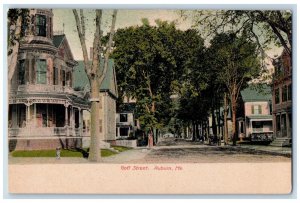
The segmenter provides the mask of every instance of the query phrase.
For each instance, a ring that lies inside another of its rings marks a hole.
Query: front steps
[[[270,146],[283,147],[291,147],[292,143],[292,139],[291,138],[283,137],[279,137],[277,138],[272,142],[271,142]]]

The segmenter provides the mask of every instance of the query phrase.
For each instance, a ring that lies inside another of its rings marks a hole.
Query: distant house
[[[271,107],[271,102],[272,96],[270,87],[266,85],[262,85],[261,87],[257,87],[254,85],[252,85],[242,91],[241,92],[242,100],[244,111],[244,116],[237,118],[238,137],[241,139],[247,139],[253,141],[269,141],[269,142],[273,140],[273,133]]]
[[[116,114],[116,100],[118,95],[117,91],[116,76],[114,66],[114,62],[111,58],[109,61],[107,72],[105,77],[99,89],[100,93],[100,110],[99,108],[100,121],[99,130],[103,141],[111,142],[116,140],[116,118],[115,120]],[[78,61],[78,66],[75,67],[74,76],[74,89],[78,89],[85,93],[89,92],[90,87],[89,83],[88,78],[84,70],[84,65],[83,61]],[[90,111],[85,111],[83,117],[83,129],[86,135],[90,135]],[[103,62],[100,66],[100,68],[103,68]]]
[[[117,109],[116,120],[116,128],[117,136],[116,134],[117,139],[121,139],[131,137],[129,136],[133,137],[138,127],[138,123],[136,119],[135,118],[134,109],[135,111],[135,103],[131,102],[129,103],[123,103],[119,105]]]
[[[274,124],[273,122],[274,133],[276,140],[271,144],[278,146],[287,146],[291,145],[292,137],[292,62],[288,54],[284,51],[281,56],[274,60],[273,64],[275,69],[272,92],[273,92],[273,116]]]

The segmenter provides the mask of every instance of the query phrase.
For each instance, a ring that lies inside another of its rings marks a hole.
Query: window
[[[276,130],[279,131],[281,130],[280,115],[276,115]]]
[[[242,122],[240,122],[240,133],[244,133],[244,123]]]
[[[130,129],[126,128],[120,128],[120,136],[128,136],[128,130]]]
[[[283,65],[281,60],[280,60],[276,62],[277,63],[273,65],[275,65],[275,75],[277,76],[281,76],[283,73]]]
[[[25,84],[25,60],[20,60],[19,62],[18,77],[19,85]]]
[[[46,37],[46,16],[42,15],[36,15],[36,34],[37,36],[41,36]]]
[[[287,100],[287,87],[285,84],[282,89],[282,102],[288,101]]]
[[[282,114],[281,119],[281,128],[284,130],[286,130],[287,125],[286,124],[286,114]]]
[[[71,72],[66,72],[66,82],[68,86],[71,86]]]
[[[255,115],[259,114],[262,114],[262,109],[261,105],[252,105],[252,114],[257,114]]]
[[[292,100],[292,86],[290,83],[287,88],[287,100],[290,101]]]
[[[277,89],[279,88],[275,89],[275,104],[278,104],[280,102],[280,98],[279,89]]]
[[[292,118],[292,114],[290,113],[288,113],[289,125],[290,128],[292,128],[292,121],[293,123]]]
[[[54,67],[53,76],[53,85],[58,85],[58,68],[56,67]]]
[[[259,121],[254,121],[252,122],[253,132],[262,132],[263,130],[263,123]]]
[[[61,74],[62,80],[62,86],[65,86],[66,84],[66,79],[65,75],[66,75],[64,70],[62,70],[62,76]]]
[[[47,67],[46,60],[37,60],[37,64],[36,77],[37,84],[46,84],[47,80]]]
[[[128,118],[127,119],[127,114],[120,114],[120,122],[127,122]]]
[[[135,119],[134,122],[134,126],[137,126],[137,119]]]

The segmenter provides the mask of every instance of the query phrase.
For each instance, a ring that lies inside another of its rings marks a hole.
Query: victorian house
[[[84,98],[84,94],[73,90],[73,75],[74,67],[79,65],[74,59],[65,35],[53,35],[53,14],[51,9],[30,9],[30,23],[26,31],[26,35],[20,47],[17,67],[11,82],[11,87],[9,95],[8,130],[9,150],[21,150],[43,148],[43,149],[61,147],[75,147],[81,144],[81,140],[83,125],[83,111],[89,109],[89,104],[88,100]]]
[[[272,100],[273,104],[273,124],[274,134],[276,138],[272,145],[279,146],[291,146],[292,140],[292,62],[289,55],[284,51],[278,58],[274,60],[273,64],[275,68],[273,83],[273,96]]]

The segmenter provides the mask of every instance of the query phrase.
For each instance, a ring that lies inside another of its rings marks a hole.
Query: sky
[[[138,10],[131,10],[119,9],[118,11],[116,23],[116,29],[121,28],[127,27],[131,26],[142,25],[141,18],[147,18],[151,25],[155,25],[155,20],[159,19],[167,21],[175,21],[177,28],[180,29],[185,30],[192,27],[193,23],[191,18],[185,19],[180,18],[179,10]],[[64,32],[66,35],[73,54],[75,60],[83,60],[82,51],[79,39],[76,28],[75,19],[73,13],[71,9],[53,9],[54,18],[53,27],[54,32]],[[84,14],[86,17],[86,42],[88,51],[91,46],[92,48],[93,36],[95,26],[93,25],[95,14],[94,10],[88,10],[84,10]],[[103,23],[102,27],[104,34],[110,29],[111,21],[112,10],[104,10],[103,15]],[[278,55],[282,52],[282,48],[272,47],[269,51],[268,49],[267,54],[272,57]]]
[[[191,20],[184,20],[180,18],[180,16],[176,10],[118,10],[117,18],[116,23],[116,29],[121,28],[137,25],[142,25],[141,19],[147,17],[151,25],[155,25],[155,20],[158,19],[169,21],[175,21],[177,24],[177,28],[184,30],[190,28],[192,24]],[[54,32],[61,32],[63,31],[66,35],[73,54],[75,60],[83,60],[82,52],[79,39],[77,32],[75,20],[73,13],[71,9],[53,9],[53,15],[54,13],[53,22],[53,28]],[[91,10],[83,10],[86,17],[86,22],[87,26],[86,37],[87,49],[92,46],[93,38],[93,34],[95,29],[93,24],[93,20],[95,16],[95,12]],[[104,10],[103,15],[103,29],[105,34],[110,28],[111,22],[112,10]]]
[[[116,23],[116,30],[119,28],[123,28],[131,26],[142,25],[141,18],[147,18],[151,25],[155,25],[155,20],[159,19],[167,21],[174,21],[178,29],[185,30],[193,26],[193,22],[191,18],[185,19],[180,18],[179,10],[131,10],[119,9],[118,11]],[[54,13],[53,21],[53,30],[58,33],[63,32],[66,36],[68,41],[75,60],[83,60],[83,56],[81,47],[79,39],[77,32],[75,20],[74,15],[71,9],[53,9],[53,15]],[[95,16],[95,11],[91,10],[85,9],[84,14],[86,17],[86,42],[88,53],[93,43],[93,34],[95,30],[94,20]],[[110,29],[111,21],[112,10],[104,10],[103,14],[102,27],[104,34]],[[281,54],[283,48],[279,48],[274,46],[270,50],[266,51],[267,55],[273,58]],[[271,61],[269,59],[265,59],[267,68],[272,74],[274,68]]]

